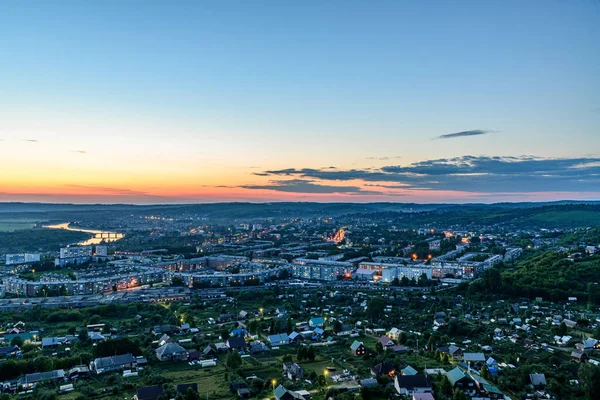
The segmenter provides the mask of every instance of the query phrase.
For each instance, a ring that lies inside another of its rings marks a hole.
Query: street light
[[[275,390],[275,385],[277,382],[274,378],[271,383],[272,383],[273,391]]]

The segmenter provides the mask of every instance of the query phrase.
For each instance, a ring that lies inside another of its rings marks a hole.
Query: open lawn
[[[42,220],[26,219],[0,219],[0,232],[10,232],[18,230],[24,230],[33,228],[37,223],[46,222]]]

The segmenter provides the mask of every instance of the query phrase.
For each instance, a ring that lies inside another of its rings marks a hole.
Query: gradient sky
[[[240,200],[479,202],[600,198],[600,2],[594,0],[460,1],[98,1],[16,1],[0,1],[0,201],[16,201],[153,203]]]

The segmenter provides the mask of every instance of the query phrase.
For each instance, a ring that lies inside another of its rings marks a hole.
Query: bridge
[[[120,233],[104,232],[99,232],[101,233],[96,233],[94,236],[95,239],[119,239],[123,238],[124,235]]]

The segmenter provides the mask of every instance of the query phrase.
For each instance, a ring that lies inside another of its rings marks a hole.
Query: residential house
[[[462,390],[465,394],[470,395],[475,393],[475,383],[472,378],[461,369],[457,367],[447,373],[446,375],[453,388]]]
[[[67,377],[71,380],[75,380],[83,378],[89,378],[91,375],[89,368],[83,365],[79,365],[81,366],[76,366],[70,369],[67,373]]]
[[[208,345],[204,348],[203,353],[204,357],[207,358],[213,358],[216,354],[216,350],[212,347],[209,345]]]
[[[136,364],[136,360],[132,354],[123,354],[109,357],[97,358],[90,363],[90,370],[94,371],[98,374],[100,374],[112,371],[127,369],[132,368]]]
[[[65,381],[65,370],[53,370],[55,371],[41,372],[28,374],[19,380],[19,384],[25,389],[33,389],[38,383],[47,382],[52,382],[57,383]]]
[[[156,400],[160,397],[164,395],[164,393],[161,385],[155,385],[151,386],[147,386],[138,388],[134,397],[134,400]]]
[[[371,373],[373,376],[377,376],[390,375],[394,373],[395,369],[395,365],[389,362],[384,362],[376,365],[371,368]]]
[[[482,365],[486,362],[485,355],[482,353],[464,353],[463,358],[464,362],[471,365]]]
[[[180,361],[188,359],[188,351],[177,343],[170,342],[156,349],[156,357],[161,361]]]
[[[281,385],[279,385],[274,391],[274,395],[276,400],[306,400],[306,398],[302,395],[296,392],[287,389]]]
[[[296,331],[292,332],[288,335],[289,341],[290,343],[298,341],[302,339],[301,335],[298,334],[298,332],[294,332]]]
[[[495,400],[503,400],[504,396],[503,392],[480,376],[476,374],[468,372],[469,376],[473,379],[476,388],[476,392],[475,397],[482,398],[487,398]]]
[[[589,358],[587,354],[584,352],[580,350],[574,350],[571,354],[571,356],[572,360],[581,363],[585,363],[588,359]]]
[[[532,386],[537,390],[543,390],[546,386],[547,384],[545,374],[533,373],[534,374],[529,374],[530,381]]]
[[[394,340],[398,340],[400,335],[402,331],[397,328],[394,327],[388,331],[386,335],[391,339]]]
[[[568,328],[573,328],[577,327],[577,323],[578,322],[567,319],[564,319],[563,322]]]
[[[304,378],[304,371],[302,367],[296,363],[284,363],[283,366],[283,372],[286,377],[290,380],[299,380]]]
[[[446,313],[442,311],[443,312],[436,312],[434,316],[434,323],[433,321],[434,326],[438,326],[438,327],[446,325],[447,323],[446,319],[447,317]]]
[[[172,341],[168,334],[163,334],[159,340],[158,341],[158,347],[163,346],[169,342],[173,342]]]
[[[600,344],[599,341],[593,338],[587,338],[583,343],[584,350],[590,350],[598,348]]]
[[[249,346],[249,350],[250,354],[258,354],[269,350],[267,346],[263,343],[259,341],[252,341]]]
[[[407,352],[408,350],[409,349],[404,346],[400,345],[395,345],[390,348],[387,348],[398,354],[403,354]]]
[[[412,395],[415,393],[433,392],[432,380],[429,376],[425,375],[397,375],[394,380],[394,386],[398,394],[405,396],[408,395]]]
[[[245,348],[246,347],[246,343],[243,337],[231,337],[229,339],[228,337],[226,344],[229,349],[234,350],[241,350]]]
[[[360,386],[369,388],[376,387],[378,386],[378,382],[377,379],[373,378],[367,378],[359,381]]]
[[[22,353],[18,345],[12,345],[14,346],[0,347],[0,358],[2,359],[7,358],[20,357]]]
[[[354,341],[350,347],[352,354],[356,356],[364,356],[366,353],[366,349],[363,342],[355,341]]]
[[[58,347],[64,343],[58,338],[56,337],[49,337],[47,338],[42,338],[42,348],[51,348]]]
[[[380,343],[381,343],[384,349],[390,348],[394,346],[395,344],[396,343],[387,336],[383,336],[377,341]]]
[[[323,328],[325,322],[323,317],[314,317],[309,320],[309,327],[313,329],[318,327],[319,328]]]
[[[418,373],[418,371],[412,367],[413,366],[408,365],[400,371],[401,373],[401,375],[405,375],[410,376],[419,374]]]
[[[287,334],[288,333],[280,333],[282,334],[270,335],[268,338],[269,342],[271,346],[277,346],[288,345],[289,343],[289,338]]]
[[[426,393],[414,393],[411,400],[435,400],[435,399],[432,393],[428,392],[424,392]]]

